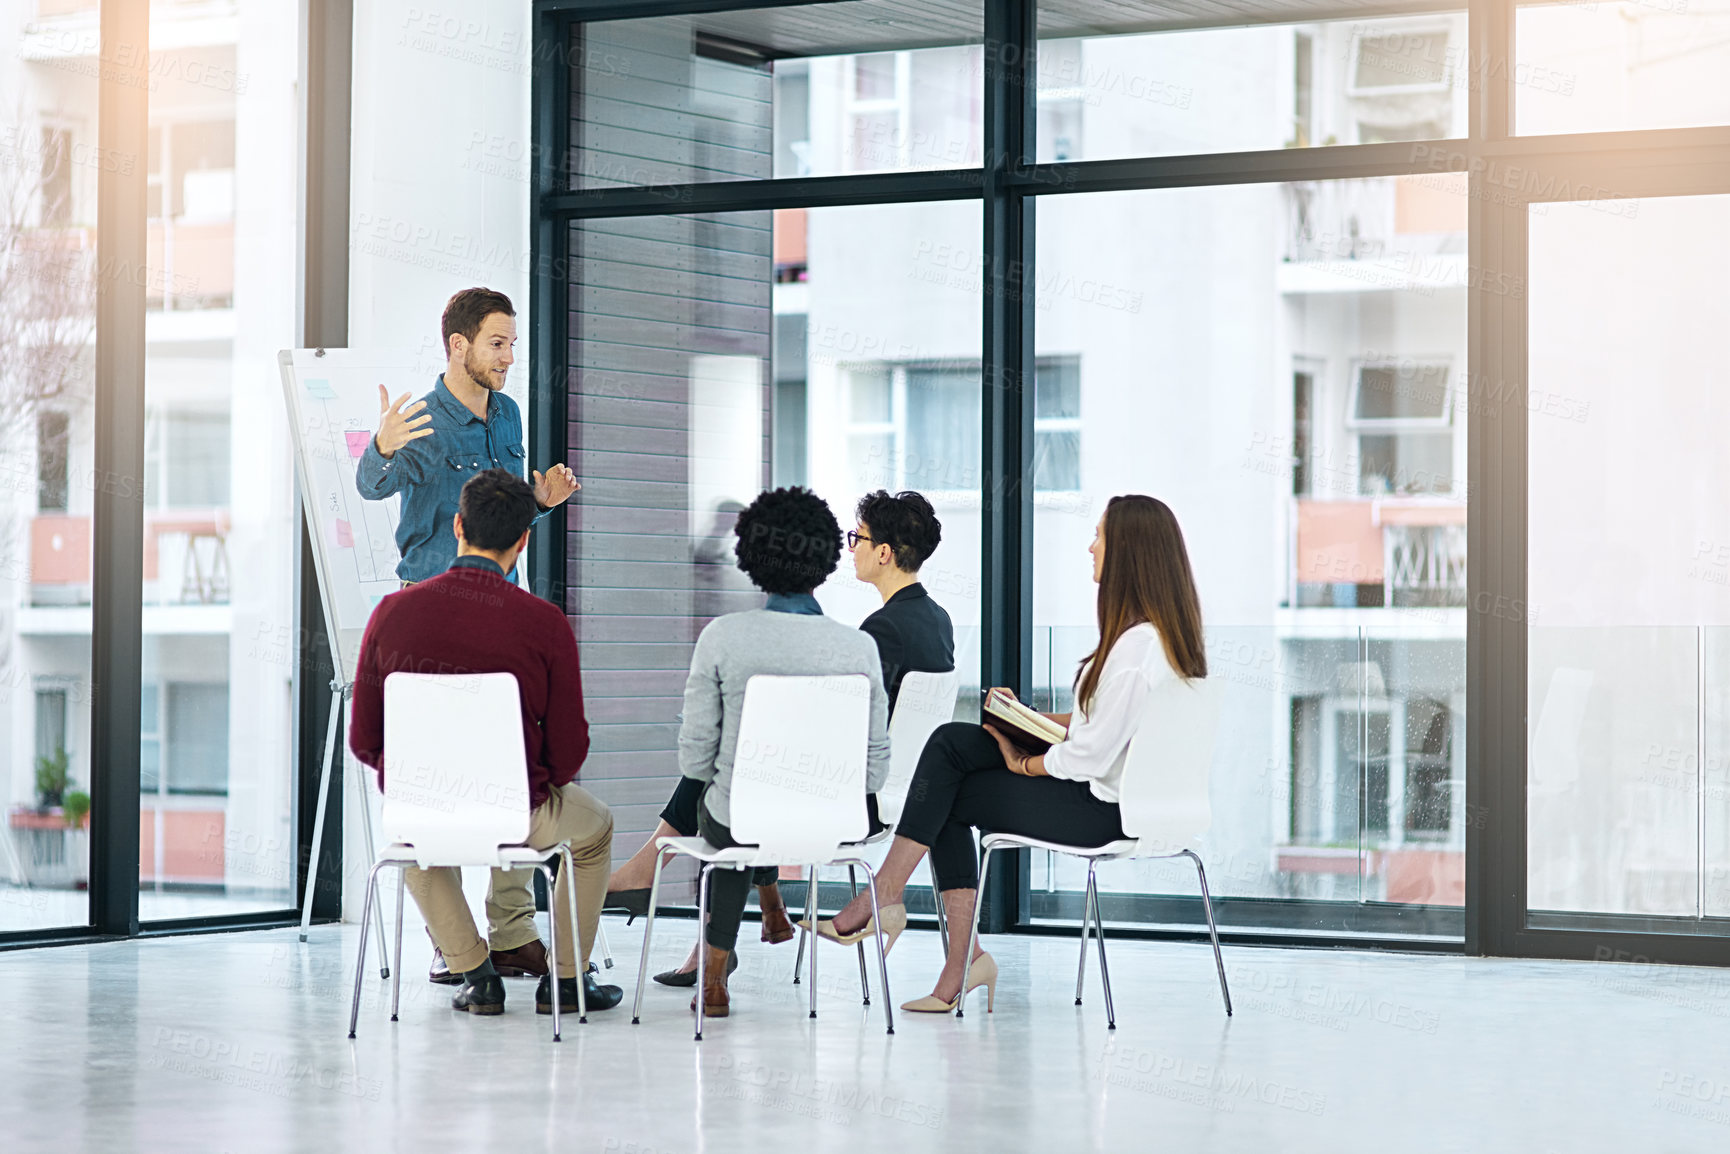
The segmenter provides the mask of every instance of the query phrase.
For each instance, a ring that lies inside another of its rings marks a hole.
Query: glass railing
[[[1544,627],[1528,632],[1528,907],[1535,912],[1704,919],[1730,917],[1730,627]]]
[[[1307,634],[1277,626],[1217,626],[1207,629],[1209,676],[1225,686],[1211,777],[1212,827],[1196,848],[1208,865],[1210,888],[1219,897],[1289,902],[1316,901],[1419,907],[1461,907],[1464,899],[1465,775],[1464,621],[1458,613],[1427,616],[1396,614],[1377,626],[1345,626]],[[1048,627],[1035,632],[1036,707],[1056,712],[1072,708],[1071,682],[1095,635],[1091,628]],[[1101,891],[1121,896],[1196,895],[1193,867],[1186,862],[1130,861],[1099,871]],[[1085,883],[1085,862],[1043,852],[1033,856],[1030,883],[1035,894],[1079,893]],[[1135,909],[1156,910],[1160,903],[1117,902],[1119,920],[1137,920]],[[1052,900],[1043,908],[1062,911],[1068,903]]]

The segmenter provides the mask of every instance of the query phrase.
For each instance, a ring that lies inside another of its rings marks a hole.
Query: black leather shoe
[[[653,976],[653,981],[666,986],[684,988],[693,988],[696,982],[696,970],[694,966],[689,970],[670,970]],[[736,952],[730,952],[727,972],[729,976],[738,969],[739,963]]]
[[[619,1005],[623,998],[623,991],[620,987],[598,983],[592,970],[583,975],[586,1009],[590,1011],[608,1010]],[[575,978],[561,978],[559,989],[560,1007],[562,1013],[576,1013],[579,1005]],[[540,1014],[552,1014],[551,975],[541,978],[536,993],[536,1011]]]
[[[627,925],[631,924],[637,916],[647,916],[650,888],[645,888],[611,891],[606,894],[603,905],[603,910],[619,910],[628,913]]]
[[[499,1015],[504,1012],[505,988],[501,977],[494,976],[475,978],[464,983],[452,1001],[452,1009],[482,1015]]]
[[[461,984],[461,976],[450,971],[441,951],[435,945],[433,958],[428,977],[429,982],[437,984],[454,985]]]

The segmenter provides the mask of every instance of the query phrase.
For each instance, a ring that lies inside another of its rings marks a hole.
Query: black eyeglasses
[[[873,539],[863,534],[853,531],[848,531],[846,535],[847,543],[850,549],[855,548],[862,541],[870,543],[875,543]]]

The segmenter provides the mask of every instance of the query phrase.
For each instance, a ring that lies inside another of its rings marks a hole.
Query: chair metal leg
[[[568,879],[569,914],[574,950],[576,958],[579,1024],[586,1024],[586,971],[580,951],[579,909],[576,894],[577,889],[574,873],[574,865],[567,842],[558,845],[558,852],[565,875]],[[549,902],[556,901],[556,890],[549,890]],[[553,985],[557,983],[556,968],[553,972]],[[556,938],[556,919],[551,931]],[[607,965],[612,966],[612,960],[608,956]],[[601,933],[597,919],[597,935]]]
[[[699,872],[698,937],[696,981],[695,1041],[700,1042],[705,1014],[706,972],[707,949],[706,936],[710,887],[714,865],[705,863]]]
[[[1115,1030],[1115,1018],[1106,955],[1106,947],[1095,872],[1097,862],[1090,860],[1088,887],[1091,898],[1104,994],[1108,1017],[1108,1029]]]
[[[370,804],[365,773],[354,775],[359,796],[361,824],[367,854],[375,859],[378,852],[375,841]],[[391,975],[391,961],[385,941],[386,936],[382,907],[382,903],[375,903],[374,911],[377,921],[380,954],[380,979],[388,979]]]
[[[1182,854],[1191,858],[1195,863],[1206,915],[1226,1012],[1229,1017],[1233,1015],[1232,1007],[1209,890],[1202,861],[1193,851],[1185,850]]]
[[[395,943],[393,955],[398,961],[392,976],[392,995],[390,1020],[394,1022],[398,1021],[402,964],[402,950],[406,873],[406,868],[399,866],[396,900],[395,927]]]
[[[879,917],[879,904],[875,873],[867,862],[860,860],[857,864],[866,871],[872,906],[872,914],[879,957],[883,1001],[888,1035],[894,1035],[894,1026],[892,1012],[892,1000],[889,990],[886,960],[886,945],[882,926]],[[863,942],[861,942],[861,965],[863,966]],[[852,877],[854,867],[850,864],[849,871]],[[868,991],[865,1005],[869,1005]]]
[[[949,939],[946,910],[942,899],[941,892],[937,887],[933,875],[933,892],[935,900],[936,920],[940,935],[941,946],[944,957],[946,958],[949,950]]]
[[[549,971],[551,978],[549,983],[552,1001],[553,1040],[556,1044],[562,1040],[562,1029],[560,995],[558,978],[559,960],[556,926],[555,924],[549,948]],[[550,902],[555,890],[555,880],[551,869],[544,861],[535,867],[545,880]]]
[[[1079,1006],[1083,1005],[1083,995],[1085,970],[1090,934],[1090,920],[1092,912],[1091,889],[1084,889],[1084,898],[1080,952],[1074,1005]]]
[[[958,1020],[964,1017],[964,1005],[967,995],[967,977],[977,944],[979,933],[979,922],[983,896],[993,849],[987,848],[982,855],[970,931],[963,969],[960,992],[957,998],[955,1015]],[[941,893],[939,893],[939,904],[941,904]]]
[[[867,964],[865,944],[862,939],[857,945],[862,997],[864,1006],[870,1006],[870,999],[867,972]],[[856,866],[850,864],[848,870],[851,897],[857,898]],[[873,889],[873,919],[876,911],[875,891]]]
[[[809,1018],[814,1020],[817,1016],[817,960],[819,952],[812,941],[809,953]],[[812,926],[816,926],[816,912],[818,885],[818,867],[812,864],[809,868],[808,906],[809,910],[808,917]]]
[[[632,1013],[632,1025],[640,1024],[640,1012],[645,987],[659,888],[666,855],[658,852],[655,856],[655,865],[640,958],[639,973]],[[702,960],[699,952],[699,965]]]
[[[603,966],[608,969],[614,968],[615,962],[610,950],[610,945],[604,929],[604,925],[597,922],[597,944],[601,947]]]
[[[809,932],[801,925],[798,929],[798,944],[792,978],[792,984],[797,985],[801,983],[800,973],[802,968]],[[808,924],[816,924],[812,922]]]
[[[369,872],[360,928],[360,935],[355,972],[355,982],[348,1037],[354,1040],[359,1010],[366,963],[366,946],[375,897],[378,871],[387,863],[378,862],[374,864]]]

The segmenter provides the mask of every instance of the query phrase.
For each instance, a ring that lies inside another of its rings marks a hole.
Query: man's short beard
[[[503,386],[502,382],[495,386],[492,382],[491,373],[482,365],[478,365],[471,351],[464,354],[463,369],[473,382],[494,391],[502,390]]]

